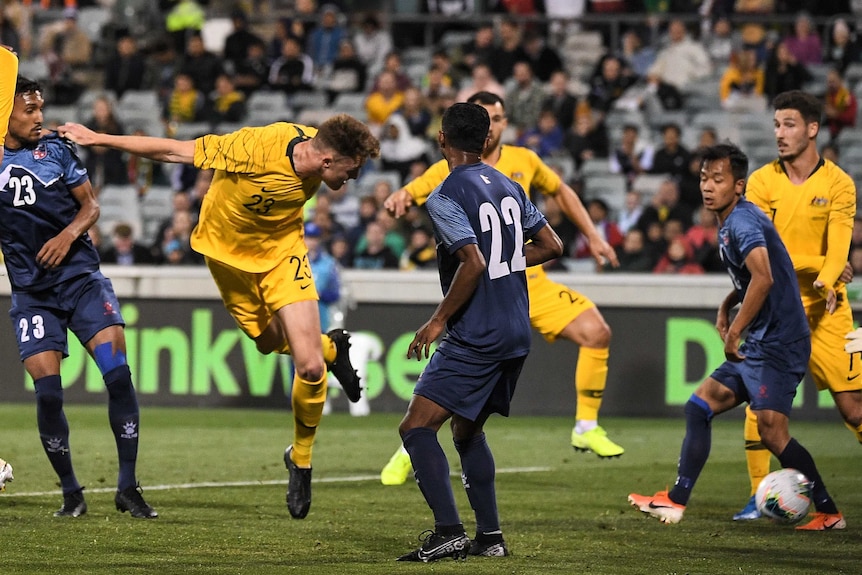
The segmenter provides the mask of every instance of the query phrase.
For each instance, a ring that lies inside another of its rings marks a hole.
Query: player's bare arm
[[[556,233],[550,225],[545,225],[531,238],[531,242],[524,245],[524,254],[526,258],[526,265],[529,267],[542,264],[547,261],[561,256],[563,252],[563,247],[562,242]]]
[[[401,188],[393,193],[384,200],[384,207],[396,218],[403,216],[414,203],[413,198],[405,188]]]
[[[83,235],[99,219],[99,207],[90,182],[86,182],[72,189],[71,192],[81,207],[76,216],[60,233],[49,240],[43,245],[36,257],[37,262],[42,266],[49,269],[58,267],[64,260],[73,242]]]
[[[431,317],[416,333],[408,349],[407,358],[409,359],[415,356],[417,360],[421,360],[423,356],[427,359],[430,355],[430,347],[442,334],[448,319],[458,311],[472,296],[486,268],[486,262],[477,244],[467,244],[455,252],[460,262],[448,292]]]
[[[737,291],[734,290],[726,297],[720,305],[717,314],[715,326],[722,340],[724,340],[730,323],[730,312],[739,302]]]
[[[563,212],[579,229],[587,237],[591,254],[600,266],[609,261],[613,267],[619,267],[619,262],[615,251],[601,236],[591,220],[587,211],[580,199],[571,187],[562,181],[560,187],[555,197]]]
[[[80,124],[74,123],[65,123],[57,128],[58,134],[82,146],[101,146],[108,147],[161,162],[191,164],[193,163],[196,143],[192,140],[183,141],[166,138],[143,136],[114,135],[95,132]]]
[[[813,286],[823,297],[826,301],[826,310],[829,314],[833,314],[837,307],[837,296],[834,287],[828,287],[821,281],[818,280],[813,282]]]
[[[745,264],[751,275],[751,280],[739,310],[733,321],[728,328],[724,339],[725,345],[725,355],[728,360],[738,362],[743,360],[744,356],[739,353],[739,346],[742,333],[755,318],[765,302],[774,281],[772,274],[767,250],[765,246],[753,248],[746,258]]]

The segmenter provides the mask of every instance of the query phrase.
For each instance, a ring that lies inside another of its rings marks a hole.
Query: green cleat
[[[591,451],[601,458],[619,457],[624,453],[624,449],[609,439],[606,432],[600,425],[591,430],[582,434],[578,433],[573,428],[571,436],[571,443],[574,449],[578,451]]]
[[[381,472],[380,477],[382,485],[400,485],[405,483],[412,469],[412,464],[409,455],[403,449],[399,447],[398,451],[394,454]]]

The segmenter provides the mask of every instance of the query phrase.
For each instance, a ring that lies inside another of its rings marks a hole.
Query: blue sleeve
[[[89,180],[86,168],[77,155],[76,151],[75,144],[68,140],[57,138],[56,142],[52,142],[52,146],[57,149],[60,157],[64,172],[64,179],[69,189],[73,189]]]
[[[431,194],[426,202],[426,206],[435,228],[438,238],[446,249],[448,253],[452,254],[465,245],[478,243],[476,236],[465,211],[458,203],[442,193],[438,190]]]
[[[734,241],[741,256],[744,261],[752,250],[757,247],[766,247],[766,240],[761,226],[754,214],[747,212],[743,212],[739,214],[741,217],[735,219],[734,224],[731,229]]]

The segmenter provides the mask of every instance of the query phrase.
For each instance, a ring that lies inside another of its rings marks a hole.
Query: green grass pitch
[[[748,499],[741,420],[715,421],[712,454],[681,524],[668,527],[628,506],[628,492],[651,493],[672,483],[684,428],[683,419],[603,419],[603,425],[627,451],[620,459],[606,460],[572,450],[568,443],[571,419],[530,417],[492,418],[486,428],[498,469],[497,488],[502,525],[512,556],[437,562],[429,565],[396,563],[394,558],[418,546],[418,535],[434,523],[414,481],[398,487],[382,487],[376,476],[398,444],[398,414],[376,414],[358,419],[339,413],[324,417],[315,446],[313,504],[307,520],[291,520],[284,502],[287,475],[281,457],[293,433],[290,412],[234,410],[142,408],[142,438],[138,472],[147,499],[161,514],[156,521],[135,520],[114,510],[115,452],[104,406],[68,406],[74,462],[87,497],[90,513],[76,520],[51,517],[61,502],[55,477],[39,444],[33,405],[0,405],[0,454],[13,463],[16,479],[0,497],[0,574],[250,574],[299,573],[304,575],[417,573],[502,574],[831,574],[862,574],[862,491],[859,484],[862,448],[840,423],[791,423],[791,432],[814,454],[826,482],[849,524],[845,532],[803,533],[762,520],[738,525],[729,519]],[[473,515],[456,475],[452,482],[468,535],[473,535]],[[459,469],[447,427],[439,435],[455,473]]]

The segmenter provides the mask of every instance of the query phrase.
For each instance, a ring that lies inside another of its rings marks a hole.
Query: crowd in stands
[[[407,23],[392,27],[382,12],[345,10],[336,3],[317,5],[315,1],[212,3],[185,0],[160,2],[163,29],[140,34],[112,18],[97,36],[83,27],[80,16],[87,3],[5,0],[0,15],[0,40],[22,53],[22,72],[36,70],[51,104],[78,115],[53,121],[79,120],[100,132],[169,135],[182,138],[282,120],[312,123],[342,110],[365,120],[381,141],[381,158],[339,191],[322,188],[306,214],[320,244],[345,268],[415,270],[435,267],[434,236],[422,207],[395,221],[382,207],[384,199],[440,158],[435,142],[443,109],[481,90],[504,97],[509,125],[505,142],[531,148],[578,191],[596,227],[619,254],[620,268],[595,266],[584,238],[550,197],[539,204],[565,244],[565,258],[548,265],[554,269],[690,274],[721,271],[714,216],[700,206],[698,148],[731,136],[745,148],[754,116],[764,157],[751,152],[753,163],[774,158],[769,100],[779,92],[799,88],[816,93],[825,103],[822,143],[838,162],[856,133],[857,83],[862,77],[862,50],[856,34],[857,17],[850,2],[815,3],[772,0],[681,2],[587,1],[583,2],[490,0],[484,13],[470,0],[422,3],[428,13],[476,13],[475,23],[461,17],[457,34],[436,28],[431,47]],[[143,203],[152,189],[171,188],[170,205],[157,222],[102,221],[104,261],[119,264],[201,264],[188,239],[211,174],[160,165],[107,150],[86,150],[86,163],[96,190],[133,189]],[[638,22],[628,18],[615,34],[577,22],[579,13],[644,13]],[[205,33],[218,8],[229,14],[229,28],[214,37]],[[862,273],[862,230],[851,257]],[[785,16],[776,24],[745,15],[771,13]],[[714,123],[691,121],[700,113],[713,113]],[[579,41],[598,38],[588,51]],[[721,122],[743,117],[736,127]]]

